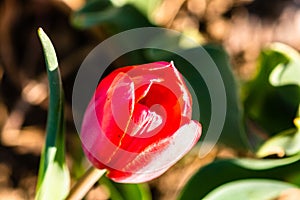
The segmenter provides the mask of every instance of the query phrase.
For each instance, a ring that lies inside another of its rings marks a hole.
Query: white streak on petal
[[[120,180],[115,180],[119,182],[136,183],[145,182],[155,178],[159,176],[169,169],[173,165],[185,155],[196,143],[201,136],[202,128],[198,122],[194,121],[190,121],[190,123],[184,125],[177,130],[174,135],[159,142],[152,145],[139,155],[121,171],[132,171],[131,168],[137,165],[139,166],[142,162],[148,162],[145,166],[140,169],[127,178]],[[167,143],[165,149],[160,149],[162,143]],[[150,162],[147,160],[151,159]],[[158,149],[159,151],[155,150]]]

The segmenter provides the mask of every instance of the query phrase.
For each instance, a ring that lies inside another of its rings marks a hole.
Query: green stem
[[[92,166],[86,172],[78,181],[73,187],[70,191],[68,196],[67,196],[66,200],[81,200],[93,186],[106,172],[106,169],[100,170]]]

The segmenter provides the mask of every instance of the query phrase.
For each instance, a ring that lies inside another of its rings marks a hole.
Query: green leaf
[[[298,85],[283,85],[279,87],[278,73],[276,71],[276,76],[272,74],[274,69],[275,69],[279,66],[289,66],[293,58],[289,54],[289,52],[279,51],[278,45],[270,45],[262,51],[258,61],[258,68],[259,70],[257,76],[251,82],[247,83],[243,89],[244,108],[246,117],[252,122],[252,126],[266,134],[271,136],[275,134],[294,127],[293,122],[300,100],[300,91]],[[257,148],[258,144],[265,139],[261,138],[254,142]],[[274,83],[275,85],[271,85],[270,81]],[[276,83],[275,79],[277,79],[277,85],[275,88]]]
[[[288,62],[284,64],[280,64],[274,69],[270,75],[269,81],[273,86],[277,87],[289,85],[295,85],[299,87],[295,90],[297,91],[298,89],[298,98],[293,98],[291,95],[287,96],[288,100],[290,100],[290,102],[293,102],[298,100],[298,111],[297,116],[300,117],[300,77],[300,54],[294,49],[286,45],[280,43],[276,43],[272,45],[272,46],[274,50],[279,52],[284,55],[288,58]]]
[[[237,180],[241,179],[254,178],[268,178],[286,181],[293,183],[293,180],[297,181],[294,176],[298,175],[300,166],[300,154],[291,157],[280,159],[268,159],[264,160],[260,159],[233,159],[219,160],[212,163],[201,168],[198,172],[194,174],[185,186],[182,191],[179,197],[179,200],[201,199],[206,196],[209,192],[218,187],[226,183]]]
[[[100,179],[100,183],[104,185],[109,189],[111,197],[110,195],[110,199],[113,200],[130,200],[134,199],[145,200],[151,200],[151,194],[147,184],[126,184],[116,183],[110,180],[106,177],[103,177]]]
[[[147,16],[150,21],[152,21],[153,13],[158,6],[159,5],[161,4],[162,0],[153,0],[149,1],[141,0],[110,0],[116,5],[121,5],[128,4],[132,5],[136,8],[142,13],[145,15],[143,16]]]
[[[48,37],[40,27],[38,33],[40,39],[43,47],[47,69],[50,93],[49,102],[48,119],[47,117],[46,139],[44,148],[41,155],[40,165],[38,178],[36,199],[49,199],[50,197],[53,199],[64,199],[68,193],[70,184],[69,172],[65,162],[65,148],[64,144],[65,142],[64,135],[65,127],[64,120],[62,83],[58,67],[58,63],[53,45]]]
[[[84,6],[80,9],[76,11],[76,13],[81,14],[94,12],[98,12],[102,10],[104,10],[109,7],[113,5],[112,4],[110,0],[90,0],[86,2]]]
[[[242,106],[239,91],[240,93],[240,88],[239,88],[231,69],[232,69],[229,63],[229,59],[227,54],[224,49],[219,46],[213,45],[205,45],[204,48],[209,54],[217,66],[219,71],[220,72],[225,86],[227,103],[226,117],[225,122],[219,141],[223,143],[232,147],[242,149],[240,148],[245,148],[249,147],[246,134],[244,128],[244,123],[243,119],[244,113]]]
[[[257,199],[264,200],[268,200],[275,199],[284,191],[291,188],[297,188],[297,186],[284,182],[280,181],[264,179],[248,179],[244,180],[240,180],[227,183],[215,189],[203,198],[209,200],[253,200]]]
[[[71,22],[74,26],[78,28],[83,29],[89,28],[95,26],[100,26],[104,28],[108,33],[113,34],[123,31],[138,27],[153,26],[143,14],[132,5],[128,4],[121,7],[117,7],[109,3],[108,3],[103,6],[99,6],[97,1],[92,3],[98,5],[94,7],[89,4],[89,3],[85,5],[82,9],[74,13],[71,17]]]
[[[58,63],[56,55],[55,50],[50,40],[46,34],[45,34],[41,28],[38,29],[38,34],[40,38],[43,48],[44,52],[46,65],[47,67],[47,71],[52,71],[57,70],[58,66]],[[53,72],[53,76],[52,74],[49,74],[49,79],[51,78],[55,78],[58,83],[61,83],[60,78],[58,72]],[[60,93],[60,88],[55,88],[55,92],[56,91]],[[55,74],[56,73],[58,74]]]
[[[300,152],[300,130],[292,129],[288,129],[290,130],[284,131],[267,140],[260,148],[257,152],[256,155],[259,157],[265,157],[269,156],[276,155],[279,157],[290,156],[297,154]]]
[[[269,170],[274,168],[281,167],[287,165],[289,165],[295,163],[300,160],[300,154],[298,154],[296,155],[291,157],[279,159],[253,159],[249,158],[239,159],[235,159],[229,160],[229,161],[242,168],[252,170]]]
[[[271,47],[273,50],[278,52],[284,55],[288,60],[288,62],[277,65],[273,71],[271,72],[269,80],[272,85],[275,86],[291,85],[291,84],[300,86],[300,56],[298,52],[292,48],[286,45],[279,43],[273,43]]]

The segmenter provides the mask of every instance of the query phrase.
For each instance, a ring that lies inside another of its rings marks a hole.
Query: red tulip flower
[[[197,121],[191,120],[192,110],[192,99],[182,77],[173,64],[173,62],[156,62],[154,63],[124,67],[114,71],[102,80],[98,86],[94,95],[86,110],[83,120],[81,135],[84,151],[90,161],[96,168],[108,170],[108,177],[117,182],[134,183],[145,182],[157,177],[163,173],[185,155],[196,143],[200,137],[202,131],[201,126]]]

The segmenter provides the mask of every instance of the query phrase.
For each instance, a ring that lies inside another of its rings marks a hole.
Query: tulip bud
[[[117,182],[134,183],[145,182],[157,177],[163,173],[185,155],[196,143],[199,140],[202,130],[200,123],[191,119],[192,113],[192,99],[181,75],[175,67],[173,62],[156,62],[147,64],[125,67],[115,70],[100,82],[86,110],[83,120],[82,129],[80,134],[84,151],[90,161],[96,168],[108,170],[108,177]]]

